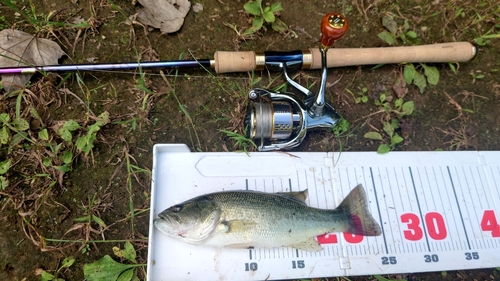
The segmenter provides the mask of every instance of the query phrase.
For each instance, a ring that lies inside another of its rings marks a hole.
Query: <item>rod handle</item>
[[[333,48],[328,51],[327,56],[327,63],[328,67],[335,67],[364,65],[387,64],[416,62],[429,63],[460,62],[464,62],[469,61],[474,58],[477,52],[477,48],[472,44],[468,42],[454,42],[452,43],[443,43],[427,45],[396,47],[364,48]],[[265,64],[265,58],[263,54],[257,53],[250,51],[238,52],[216,51],[214,58],[214,68],[217,73],[244,72],[262,70]],[[321,55],[318,48],[310,48],[311,55],[304,55],[303,69],[321,69]]]
[[[257,59],[258,57],[254,51],[241,51],[237,52],[223,51],[216,51],[214,57],[214,68],[217,73],[245,72],[256,70],[264,67],[260,67],[257,63]]]
[[[405,63],[415,62],[430,63],[457,62],[464,62],[469,61],[474,58],[477,52],[477,48],[472,44],[468,42],[454,42],[452,43],[443,43],[427,45],[396,47],[364,48],[333,48],[328,51],[327,56],[327,63],[328,67],[336,67],[362,65]],[[312,60],[310,69],[321,69],[321,54],[318,48],[310,48]]]

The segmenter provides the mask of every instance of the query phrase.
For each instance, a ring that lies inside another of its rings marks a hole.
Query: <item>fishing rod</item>
[[[304,69],[322,69],[322,57],[320,48],[309,48],[309,49],[286,52],[270,51],[261,52],[247,51],[216,51],[213,59],[174,60],[137,62],[82,64],[49,65],[41,66],[30,66],[4,67],[0,68],[0,74],[33,74],[41,72],[91,71],[160,68],[166,69],[179,68],[212,68],[217,73],[245,72],[262,70],[266,67],[271,70],[275,69],[276,64],[290,62],[294,62],[294,68]],[[335,67],[403,63],[417,62],[428,63],[459,62],[466,62],[474,58],[477,53],[477,48],[469,42],[454,42],[415,46],[366,48],[336,48],[329,51],[326,58],[328,68]]]
[[[251,51],[243,52],[216,52],[213,59],[189,60],[178,60],[150,62],[105,63],[101,64],[78,64],[10,67],[0,68],[0,74],[33,74],[39,72],[87,71],[147,68],[212,68],[218,73],[258,71],[267,68],[271,70],[280,70],[286,82],[295,89],[297,93],[281,92],[258,88],[252,89],[248,92],[250,102],[244,120],[247,136],[258,143],[258,151],[288,150],[300,145],[304,139],[308,130],[329,129],[333,128],[341,118],[333,106],[324,101],[328,68],[345,66],[418,62],[432,63],[443,62],[465,62],[474,58],[477,53],[477,48],[469,42],[446,43],[416,46],[375,48],[329,48],[345,34],[348,28],[348,20],[340,13],[330,13],[323,17],[321,24],[321,43],[319,48],[287,52],[268,51],[259,53]],[[291,79],[288,73],[289,69],[321,69],[321,79],[319,91],[315,93]]]

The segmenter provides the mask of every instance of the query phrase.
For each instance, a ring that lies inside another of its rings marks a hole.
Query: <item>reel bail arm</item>
[[[339,13],[331,13],[324,16],[321,25],[322,38],[321,43],[321,82],[319,91],[316,95],[290,78],[288,74],[287,69],[301,62],[276,62],[271,66],[281,69],[286,82],[300,92],[302,96],[293,93],[285,92],[281,93],[263,89],[253,89],[249,91],[249,98],[254,101],[249,105],[245,119],[245,124],[248,137],[257,141],[259,151],[287,150],[299,146],[307,134],[307,129],[325,129],[332,128],[339,120],[340,116],[331,105],[325,102],[325,94],[327,74],[327,52],[334,42],[342,37],[348,29],[347,19]]]

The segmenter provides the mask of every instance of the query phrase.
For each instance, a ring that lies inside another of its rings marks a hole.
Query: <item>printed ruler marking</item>
[[[386,254],[389,254],[388,247],[387,243],[384,229],[383,222],[380,209],[378,198],[377,191],[375,184],[372,168],[371,166],[370,169],[370,174],[371,176],[373,189],[375,194],[375,198],[377,205],[377,207],[379,218],[381,229],[382,234],[384,242],[385,250]]]
[[[414,192],[415,194],[415,198],[417,203],[418,209],[420,216],[422,222],[424,222],[425,221],[423,216],[419,200],[416,188],[412,170],[411,167],[408,167],[410,174],[411,180],[413,187]],[[424,223],[422,223],[422,226],[423,231],[425,238],[427,246],[429,252],[431,252],[431,250],[428,237],[426,224]]]
[[[471,250],[471,247],[466,228],[462,213],[458,199],[454,183],[449,166],[446,166],[451,184],[455,199],[460,217],[462,224],[463,228],[466,238],[467,245],[469,250]]]

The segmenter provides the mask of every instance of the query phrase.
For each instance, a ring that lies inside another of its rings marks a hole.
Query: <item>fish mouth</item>
[[[159,213],[158,218],[153,219],[153,223],[157,229],[166,234],[169,234],[169,232],[173,232],[174,226],[175,225],[174,222],[177,223],[176,221],[171,218],[171,217],[160,214]]]

